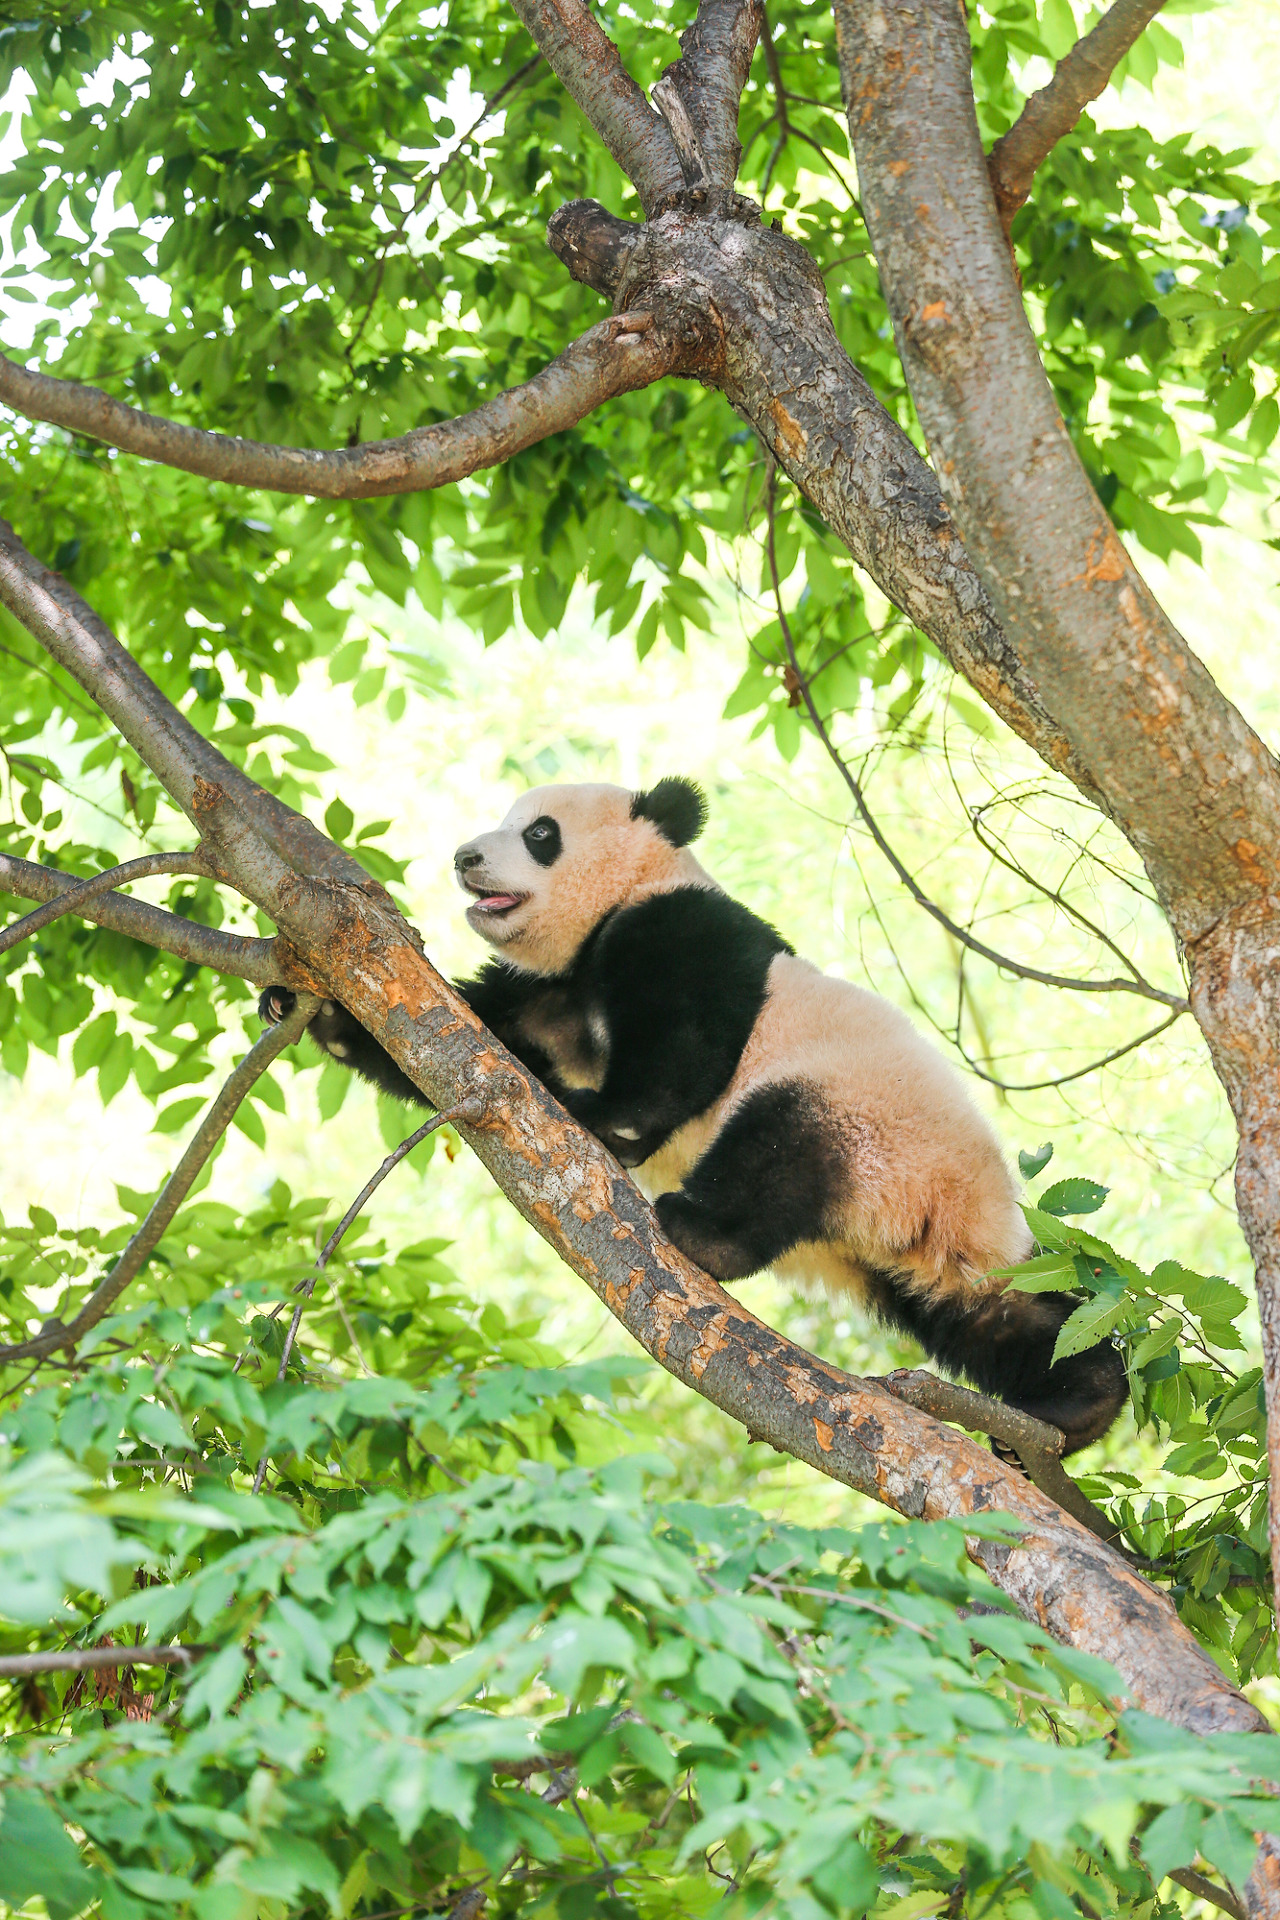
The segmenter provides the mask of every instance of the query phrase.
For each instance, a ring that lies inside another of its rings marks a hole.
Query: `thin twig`
[[[131,1646],[72,1649],[56,1652],[0,1656],[0,1678],[12,1678],[47,1672],[81,1672],[118,1669],[133,1666],[188,1666],[210,1650],[204,1645],[167,1644],[159,1646]]]
[[[387,1156],[345,1213],[317,1257],[313,1271],[294,1290],[301,1296],[294,1310],[284,1343],[276,1377],[276,1385],[284,1380],[306,1301],[312,1296],[316,1284],[340,1242],[369,1199],[390,1173],[420,1142],[442,1125],[458,1121],[476,1126],[482,1118],[484,1109],[481,1101],[473,1096],[453,1108],[435,1115],[407,1137]],[[253,1493],[261,1491],[269,1455],[264,1451],[255,1475]],[[347,1321],[348,1330],[354,1340],[354,1333]]]
[[[1060,1463],[1064,1436],[1057,1428],[983,1394],[941,1380],[926,1369],[896,1369],[878,1382],[896,1397],[930,1415],[990,1436],[1012,1451],[1032,1482],[1082,1525],[1116,1549],[1124,1553],[1119,1526],[1088,1500]]]
[[[1035,983],[1059,989],[1092,993],[1131,993],[1174,1009],[1174,1018],[1190,1010],[1188,1000],[1143,980],[1087,980],[1046,973],[991,949],[955,922],[920,886],[888,842],[868,806],[861,785],[835,745],[815,703],[808,680],[801,669],[791,629],[784,610],[775,547],[775,472],[769,482],[767,501],[767,551],[777,615],[792,677],[788,684],[800,694],[818,738],[846,784],[858,812],[875,843],[913,899],[964,946],[1000,968]]]
[[[68,889],[0,931],[0,956],[65,914],[79,912],[82,905],[131,881],[159,874],[210,876],[211,869],[201,849],[148,855],[118,865],[88,879],[73,884]]]
[[[300,993],[290,1014],[276,1026],[264,1033],[224,1083],[175,1169],[109,1275],[98,1285],[69,1325],[53,1319],[27,1342],[0,1347],[0,1362],[43,1356],[65,1349],[73,1349],[86,1332],[102,1320],[149,1259],[250,1089],[286,1047],[295,1043],[321,1003],[316,995]]]

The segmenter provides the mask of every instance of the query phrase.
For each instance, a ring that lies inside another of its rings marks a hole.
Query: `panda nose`
[[[455,872],[460,876],[480,865],[483,859],[483,854],[471,845],[464,845],[455,852],[454,859]]]

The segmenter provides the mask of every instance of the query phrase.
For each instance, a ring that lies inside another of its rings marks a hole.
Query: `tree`
[[[584,572],[615,632],[636,619],[640,655],[707,623],[702,529],[762,525],[774,612],[741,697],[790,737],[802,715],[837,755],[832,719],[868,676],[920,672],[921,636],[1130,839],[1188,960],[1189,994],[1128,978],[1065,984],[1191,1007],[1240,1124],[1239,1208],[1257,1266],[1269,1432],[1280,1447],[1280,1323],[1276,1303],[1274,1021],[1269,851],[1280,800],[1273,760],[1156,607],[1116,524],[1158,550],[1193,548],[1215,475],[1183,459],[1176,426],[1143,436],[1158,395],[1197,381],[1230,454],[1248,418],[1261,451],[1280,422],[1249,370],[1274,362],[1267,260],[1237,156],[1159,145],[1136,131],[1098,151],[1082,110],[1157,10],[1121,0],[1074,52],[1021,1],[977,20],[972,49],[952,0],[844,0],[834,25],[861,196],[837,204],[800,174],[810,155],[839,182],[832,22],[810,9],[704,0],[668,64],[672,19],[619,15],[615,42],[583,6],[460,7],[436,24],[411,10],[361,27],[300,9],[113,11],[19,23],[8,43],[33,92],[26,155],[5,189],[35,239],[53,306],[96,294],[55,375],[5,361],[0,399],[56,434],[14,426],[8,491],[31,540],[0,536],[0,596],[24,633],[4,694],[15,743],[59,722],[88,747],[81,767],[117,762],[127,810],[145,833],[172,807],[200,845],[135,865],[52,841],[44,788],[63,776],[44,751],[5,753],[28,826],[0,874],[15,896],[49,904],[3,938],[17,957],[27,1028],[75,1045],[101,1084],[133,1071],[157,1095],[204,1076],[198,1054],[240,981],[287,983],[347,1003],[452,1122],[516,1204],[661,1363],[756,1434],[899,1510],[967,1532],[970,1551],[1036,1624],[1116,1666],[1131,1702],[1208,1740],[1155,1745],[1169,1792],[1155,1791],[1129,1714],[1118,1768],[1088,1738],[1089,1813],[1074,1801],[1041,1858],[1033,1826],[1010,1826],[997,1845],[950,1813],[907,1885],[984,1881],[986,1899],[1022,1899],[1028,1860],[1038,1912],[1070,1896],[1114,1906],[1151,1901],[1157,1870],[1205,1857],[1243,1883],[1253,1840],[1275,1824],[1249,1792],[1238,1735],[1264,1724],[1166,1600],[1109,1545],[1053,1456],[1053,1435],[920,1378],[857,1381],[763,1326],[665,1243],[627,1177],[468,1016],[418,945],[387,891],[394,857],[338,802],[325,836],[298,810],[317,752],[302,736],[257,724],[262,685],[323,652],[378,696],[329,596],[356,561],[387,594],[449,603],[496,635],[519,615],[536,634],[560,617]],[[184,1800],[183,1832],[204,1826],[234,1847],[129,1836],[120,1784],[147,1742],[32,1749],[35,1776],[91,1837],[102,1882],[80,1872],[49,1838],[47,1802],[15,1794],[27,1864],[4,1896],[37,1892],[68,1911],[188,1898],[220,1916],[238,1878],[254,1897],[380,1912],[365,1883],[455,1912],[502,1879],[507,1861],[566,1857],[562,1823],[486,1786],[518,1730],[509,1715],[449,1712],[486,1687],[514,1705],[546,1662],[534,1627],[563,1628],[569,1654],[545,1667],[561,1711],[516,1758],[560,1808],[582,1785],[695,1771],[702,1818],[686,1848],[731,1836],[732,1882],[793,1912],[864,1908],[911,1827],[893,1769],[882,1798],[843,1799],[818,1858],[811,1827],[833,1768],[858,1776],[850,1707],[823,1692],[817,1720],[765,1691],[816,1669],[864,1677],[884,1649],[845,1645],[830,1617],[833,1552],[874,1584],[885,1559],[873,1540],[717,1543],[711,1521],[655,1515],[632,1488],[611,1543],[623,1557],[660,1525],[670,1557],[648,1590],[626,1562],[647,1635],[643,1662],[617,1581],[522,1614],[514,1558],[469,1590],[478,1539],[509,1535],[528,1558],[523,1491],[485,1482],[470,1534],[445,1484],[476,1470],[435,1443],[471,1427],[499,1452],[504,1421],[544,1463],[546,1381],[508,1380],[477,1420],[459,1419],[456,1383],[407,1399],[393,1377],[345,1380],[327,1393],[297,1377],[297,1307],[277,1348],[281,1299],[252,1337],[266,1397],[236,1370],[227,1220],[177,1210],[275,1049],[262,1042],[97,1285],[75,1290],[77,1312],[34,1330],[29,1285],[13,1295],[14,1336],[0,1360],[58,1364],[64,1383],[21,1402],[21,1444],[74,1450],[103,1399],[133,1422],[90,1464],[126,1475],[140,1438],[228,1482],[222,1503],[94,1504],[71,1479],[50,1498],[72,1540],[93,1523],[97,1562],[65,1577],[79,1589],[81,1635],[144,1621],[158,1634],[231,1598],[243,1631],[293,1665],[283,1705],[229,1637],[186,1692],[168,1785],[203,1765],[200,1742],[234,1784]],[[1146,1413],[1174,1422],[1160,1369],[1183,1320],[1160,1319],[1170,1292],[1196,1317],[1198,1434],[1246,1433],[1253,1382],[1229,1382],[1209,1349],[1231,1342],[1224,1286],[1179,1269],[1149,1277],[1082,1228],[1080,1194],[1048,1194],[1033,1221],[1044,1252],[1027,1284],[1085,1284],[1092,1336],[1116,1326]],[[430,1784],[395,1785],[376,1804],[399,1808],[397,1838],[353,1787],[327,1851],[315,1756],[350,1742],[371,1769],[377,1725],[442,1756]],[[751,1687],[709,1668],[681,1694],[673,1610],[731,1595],[778,1631],[770,1643],[733,1641],[732,1610],[698,1628],[706,1658],[756,1662]],[[929,1556],[886,1578],[944,1605],[881,1620],[964,1662],[953,1628],[962,1586],[927,1571]],[[818,1767],[782,1819],[751,1804],[746,1755],[767,1720],[776,1783],[789,1739]],[[193,1270],[185,1324],[152,1305],[109,1315],[162,1239]],[[328,1257],[300,1262],[307,1216],[279,1197],[274,1219],[236,1231],[286,1234],[277,1279],[311,1293]],[[310,1809],[291,1850],[281,1815],[261,1819],[264,1770],[291,1774]],[[131,1520],[161,1574],[105,1613]],[[1055,81],[1018,114],[1010,52],[1062,52]],[[1258,1598],[1261,1514],[1227,1550],[1196,1542]],[[978,1677],[1007,1702],[1044,1634],[991,1641],[1000,1675]],[[101,1263],[36,1220],[15,1244],[51,1250],[73,1284]],[[370,1464],[350,1470],[350,1525],[320,1475],[334,1433]],[[145,871],[184,875],[179,914],[114,892]],[[100,983],[162,1050],[185,1020],[167,1070],[105,1011],[86,1025]],[[279,1448],[307,1539],[277,1503],[246,1512]],[[869,646],[848,553],[897,611]],[[419,1717],[396,1720],[389,1648],[426,1681]],[[1247,1891],[1251,1912],[1279,1900],[1280,1856],[1265,1841]],[[482,115],[461,138],[447,116],[455,66],[465,66]],[[616,1863],[566,1870],[579,1895],[617,1904]],[[934,1416],[1018,1444],[1039,1485]],[[273,939],[221,925],[229,887],[276,927]],[[411,1293],[415,1263],[377,1282],[383,1331]],[[383,1454],[402,1452],[394,1514],[367,1485]],[[31,1573],[26,1625],[50,1624],[61,1594]],[[788,613],[783,588],[801,548],[815,594]],[[736,190],[779,190],[793,234]],[[271,1715],[313,1715],[286,1758]],[[1016,1546],[975,1517],[996,1507],[1024,1523]],[[337,1293],[341,1377],[360,1343]],[[941,484],[903,427],[918,411]],[[361,1724],[340,1710],[344,1675],[356,1675]],[[473,1894],[459,1887],[470,1844],[485,1862]],[[878,271],[897,339],[893,359],[874,288]],[[217,1270],[223,1286],[206,1310],[195,1274]],[[21,1067],[24,1030],[10,1025],[5,1064]],[[315,1601],[332,1633],[317,1641],[302,1602]],[[572,1497],[614,1498],[607,1474]],[[180,1668],[193,1643],[150,1649]],[[1280,202],[1262,196],[1262,227],[1280,225]]]

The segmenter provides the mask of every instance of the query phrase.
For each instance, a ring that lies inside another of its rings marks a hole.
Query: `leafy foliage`
[[[525,1329],[467,1308],[433,1241],[389,1254],[372,1241],[338,1268],[342,1303],[312,1310],[282,1380],[275,1307],[308,1271],[320,1210],[278,1188],[250,1218],[199,1199],[177,1220],[137,1304],[100,1325],[85,1365],[8,1403],[0,1452],[2,1650],[181,1641],[201,1650],[189,1674],[145,1665],[19,1682],[10,1715],[29,1729],[4,1749],[0,1898],[43,1897],[53,1920],[96,1900],[106,1920],[136,1920],[173,1907],[208,1920],[287,1912],[368,1915],[407,1905],[445,1911],[469,1885],[485,1884],[498,1912],[700,1914],[729,1891],[731,1912],[823,1916],[914,1900],[913,1912],[937,1912],[959,1889],[1007,1914],[1063,1915],[1076,1894],[1104,1913],[1152,1912],[1153,1882],[1128,1845],[1139,1832],[1154,1874],[1203,1853],[1238,1879],[1272,1810],[1247,1784],[1273,1765],[1256,1739],[1197,1740],[1115,1707],[1120,1684],[1103,1662],[1055,1647],[968,1568],[959,1526],[884,1523],[816,1532],[662,1497],[663,1459],[642,1451],[644,1416],[609,1411],[636,1362],[602,1361],[558,1369]],[[70,1280],[87,1243],[44,1220],[4,1233],[5,1272],[47,1259]],[[264,1453],[275,1472],[262,1494],[247,1490]],[[81,1857],[62,1836],[59,1816],[86,1837]]]
[[[1078,1222],[1102,1208],[1108,1190],[1093,1180],[1075,1178],[1056,1181],[1024,1210],[1041,1252],[1013,1272],[1012,1287],[1029,1292],[1072,1290],[1084,1296],[1058,1337],[1057,1357],[1083,1350],[1108,1334],[1118,1338],[1127,1358],[1133,1412],[1138,1428],[1170,1448],[1149,1490],[1135,1473],[1116,1467],[1098,1469],[1081,1485],[1103,1502],[1157,1578],[1168,1579],[1181,1616],[1241,1680],[1277,1671],[1275,1605],[1270,1582],[1265,1408],[1261,1368],[1238,1363],[1248,1353],[1241,1325],[1249,1305],[1243,1292],[1224,1278],[1193,1273],[1174,1258],[1162,1261],[1149,1273]]]
[[[75,1367],[4,1376],[0,1639],[5,1654],[174,1635],[203,1649],[190,1672],[143,1665],[13,1683],[0,1810],[0,1901],[135,1920],[172,1907],[208,1920],[445,1911],[473,1885],[503,1914],[879,1913],[912,1920],[973,1904],[996,1920],[1171,1914],[1155,1883],[1198,1855],[1238,1883],[1274,1810],[1247,1782],[1279,1771],[1260,1742],[1194,1741],[1117,1708],[1115,1676],[1046,1642],[977,1578],[952,1527],[807,1531],[663,1496],[660,1439],[617,1360],[564,1368],[528,1327],[474,1306],[432,1239],[398,1249],[350,1235],[282,1367],[284,1316],[312,1267],[328,1204],[276,1188],[248,1216],[199,1194]],[[37,309],[29,359],[172,419],[268,440],[333,447],[452,416],[536,371],[602,311],[544,249],[544,221],[561,201],[588,194],[633,217],[635,200],[506,10],[470,0],[350,8],[121,0],[34,9],[0,25],[0,68],[22,153],[0,179],[9,334]],[[334,762],[307,734],[263,713],[313,665],[393,726],[415,698],[450,698],[437,661],[394,645],[390,607],[456,615],[492,641],[516,626],[550,637],[574,604],[645,655],[713,625],[727,563],[749,629],[746,671],[728,706],[795,756],[803,722],[782,621],[825,721],[877,691],[902,727],[932,666],[927,642],[864,590],[828,529],[784,488],[768,487],[757,447],[715,395],[673,383],[625,399],[467,486],[399,500],[334,505],[238,494],[15,419],[0,428],[0,505],[219,748],[292,803],[314,801]],[[1155,553],[1193,556],[1234,489],[1266,488],[1276,430],[1278,200],[1245,155],[1083,122],[1046,165],[1014,232],[1030,312],[1070,429],[1117,524]],[[1243,1677],[1276,1670],[1266,1593],[1257,1370],[1235,1371],[1243,1296],[1170,1260],[1149,1274],[1077,1223],[1102,1205],[1095,1182],[1053,1182],[1030,1214],[1042,1251],[1018,1282],[1083,1293],[1064,1339],[1122,1338],[1141,1430],[1173,1448],[1150,1487],[1113,1467],[1091,1481],[1222,1662]],[[68,918],[0,962],[0,1066],[14,1076],[62,1045],[108,1103],[132,1080],[173,1135],[194,1115],[214,1033],[247,1007],[247,990]],[[915,427],[850,178],[827,6],[779,0],[743,105],[744,187],[814,251],[843,343],[906,429]],[[0,636],[1,849],[82,875],[186,833],[139,760],[8,622]],[[129,1231],[67,1227],[39,1208],[0,1231],[0,1334],[15,1341],[84,1298]],[[1076,26],[1067,0],[1005,0],[972,9],[979,119],[988,141],[1013,121],[1030,61],[1063,53]],[[627,63],[647,88],[693,13],[680,6],[607,9]],[[335,797],[325,823],[380,880],[397,882],[402,851]],[[253,928],[209,883],[177,880],[168,903],[190,918]],[[1140,82],[1182,50],[1157,23],[1126,62]],[[327,1070],[318,1103],[331,1119],[348,1082]],[[261,1145],[262,1118],[246,1104],[236,1124]]]

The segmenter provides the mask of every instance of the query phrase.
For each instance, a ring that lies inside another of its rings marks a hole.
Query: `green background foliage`
[[[73,1372],[10,1370],[0,1400],[0,1650],[174,1637],[207,1648],[195,1670],[45,1677],[9,1687],[0,1836],[0,1901],[60,1920],[97,1901],[107,1920],[436,1910],[488,1875],[494,1912],[842,1915],[1163,1913],[1174,1895],[1151,1878],[1197,1857],[1238,1883],[1247,1873],[1266,1749],[1185,1739],[1116,1706],[1116,1678],[1044,1641],[965,1565],[956,1532],[900,1524],[754,1447],[655,1373],[587,1350],[620,1342],[453,1148],[420,1148],[385,1211],[347,1240],[280,1381],[281,1316],[334,1215],[406,1118],[306,1055],[258,1085],[208,1183]],[[716,394],[673,382],[622,400],[498,470],[437,494],[353,504],[290,501],[206,484],[17,419],[0,424],[0,512],[84,593],[202,733],[333,833],[415,908],[443,962],[472,965],[441,894],[449,850],[506,789],[540,779],[698,773],[714,798],[708,863],[813,957],[889,989],[993,1079],[1035,1083],[1084,1066],[1142,1031],[1146,1007],[1048,996],[959,954],[905,900],[861,871],[840,780],[803,745],[763,543],[767,497],[759,449]],[[586,194],[635,218],[635,200],[506,7],[184,6],[161,0],[0,18],[11,161],[0,178],[0,310],[18,356],[170,418],[272,441],[334,447],[450,417],[533,373],[603,311],[545,249],[546,217]],[[1187,46],[1234,45],[1239,11],[1169,3],[1107,98],[1050,159],[1013,231],[1030,312],[1069,427],[1120,531],[1193,608],[1192,562],[1270,586],[1280,289],[1278,189],[1229,124],[1158,131],[1142,87],[1177,100]],[[1276,1652],[1265,1572],[1260,1391],[1220,1108],[1186,1023],[1106,1075],[997,1106],[1010,1148],[1058,1138],[1031,1217],[1042,1252],[1018,1284],[1081,1290],[1075,1335],[1121,1337],[1131,1368],[1134,1414],[1088,1462],[1087,1491],[1113,1511],[1216,1659],[1267,1703]],[[996,947],[1077,976],[1114,970],[1113,940],[1161,987],[1178,989],[1178,962],[1133,856],[1006,739],[784,485],[773,525],[782,605],[825,718],[883,797],[892,838],[918,876]],[[251,1021],[251,991],[67,918],[0,962],[0,1091],[29,1151],[8,1165],[0,1246],[0,1339],[69,1313],[112,1261]],[[908,432],[916,430],[857,207],[825,6],[770,7],[785,98],[758,55],[743,109],[744,187],[815,252],[842,341]],[[83,875],[188,829],[84,698],[7,619],[0,637],[0,848]],[[972,7],[979,120],[990,141],[1093,15],[1059,0]],[[758,1282],[752,1303],[833,1358],[880,1367],[912,1351]],[[676,52],[689,6],[607,10],[625,58],[646,87]],[[122,1187],[98,1209],[33,1144],[86,1126]],[[1196,633],[1224,681],[1269,716],[1276,689],[1228,632]],[[188,916],[256,932],[254,918],[206,882],[179,879],[157,895]]]

